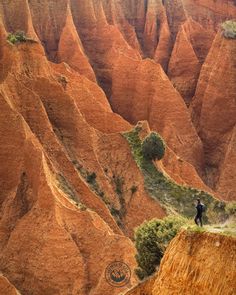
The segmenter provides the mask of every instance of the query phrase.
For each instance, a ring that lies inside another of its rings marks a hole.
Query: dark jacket
[[[196,206],[197,211],[197,215],[201,216],[204,210],[203,209],[203,203],[202,205],[201,203]]]

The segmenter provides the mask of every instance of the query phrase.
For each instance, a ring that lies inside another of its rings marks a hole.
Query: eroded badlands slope
[[[150,295],[189,294],[198,294],[207,295],[205,294],[219,295],[223,294],[228,295],[234,294],[236,287],[235,277],[236,273],[235,257],[236,245],[236,239],[232,237],[209,233],[182,232],[171,242],[165,254],[157,275],[146,282],[136,287],[132,290],[126,293],[126,295],[139,295],[143,294]]]
[[[235,199],[236,189],[233,183],[235,183],[235,174],[233,168],[236,155],[235,135],[236,127],[236,72],[236,41],[223,38],[219,32],[216,36],[211,49],[205,63],[202,68],[197,87],[194,99],[191,106],[192,110],[192,118],[203,144],[205,154],[207,177],[207,181],[209,185],[223,196],[227,200],[231,200]]]
[[[3,1],[0,5],[0,13],[6,31],[24,30],[28,35],[40,41],[44,47],[48,59],[54,62],[66,62],[74,69],[92,81],[97,81],[107,95],[113,110],[119,114],[131,123],[135,123],[139,120],[148,120],[152,129],[156,130],[162,134],[171,148],[182,158],[194,166],[200,176],[204,175],[209,165],[205,166],[204,154],[208,154],[208,148],[200,134],[200,139],[196,134],[191,122],[187,108],[183,105],[183,98],[188,106],[194,96],[201,68],[212,45],[216,51],[220,50],[224,56],[224,48],[219,46],[213,41],[221,23],[227,19],[233,19],[236,14],[236,9],[233,0],[201,1],[185,0],[167,1],[154,0],[124,1],[107,1],[81,0],[51,1],[21,0],[16,2]],[[204,180],[213,188],[225,186],[225,177],[217,178],[215,183],[205,177]],[[150,61],[142,61],[143,57],[148,57],[161,64],[173,85],[169,81],[158,64]],[[217,190],[223,194],[223,198],[230,199],[221,188]],[[227,65],[233,68],[234,60],[228,60]],[[221,64],[221,58],[213,53],[214,58]],[[235,95],[235,89],[230,92],[231,101]],[[218,175],[222,169],[217,163],[216,168]],[[213,79],[221,79],[215,71]],[[229,87],[233,88],[233,82],[231,78]],[[219,117],[213,112],[214,121]],[[205,68],[208,67],[209,59],[207,59]],[[221,96],[225,92],[220,90]],[[223,85],[220,80],[219,87]],[[233,184],[227,183],[231,188]],[[165,113],[164,109],[170,110]],[[224,158],[226,153],[224,148]]]
[[[14,67],[6,73],[7,76],[1,86],[1,173],[1,251],[0,260],[1,270],[14,285],[24,293],[42,294],[79,294],[91,293],[98,294],[111,293],[111,287],[104,280],[100,281],[103,276],[104,269],[111,260],[124,260],[132,267],[134,263],[134,250],[131,241],[123,235],[103,202],[89,188],[72,164],[69,151],[73,154],[73,144],[69,138],[78,139],[77,135],[71,136],[78,129],[83,130],[85,148],[85,153],[90,153],[89,157],[92,163],[93,150],[88,148],[93,136],[96,138],[95,132],[87,133],[89,127],[78,110],[74,100],[63,91],[63,87],[57,82],[50,79],[52,73],[49,65],[44,56],[41,48],[37,44],[30,47],[24,45],[20,48],[8,48],[9,44],[2,50],[7,54],[14,54],[5,61],[13,61]],[[55,108],[63,110],[60,106],[66,102],[68,113],[61,116],[58,122],[59,112],[55,112]],[[81,154],[83,147],[83,134],[80,139]],[[64,135],[66,144],[62,145],[60,141]],[[66,135],[66,123],[70,131]],[[27,55],[27,62],[23,65],[20,61],[26,61]],[[33,56],[31,60],[31,49]],[[45,98],[45,89],[47,94]]]
[[[134,246],[131,240],[134,228],[147,219],[164,217],[167,213],[161,199],[152,194],[153,187],[147,189],[147,181],[133,154],[132,146],[124,135],[133,130],[135,124],[142,119],[140,138],[149,134],[150,128],[159,132],[167,142],[167,151],[163,161],[155,164],[155,173],[161,172],[161,178],[166,184],[166,178],[214,194],[211,188],[220,193],[220,198],[235,199],[234,162],[234,133],[235,128],[234,113],[235,41],[226,40],[216,32],[221,22],[235,15],[235,7],[231,1],[208,1],[206,5],[192,1],[114,1],[81,0],[53,1],[20,0],[16,1],[1,1],[0,6],[0,216],[0,256],[1,284],[17,294],[14,287],[24,294],[63,294],[85,294],[102,295],[118,294],[136,284],[137,280],[133,271],[135,267]],[[104,274],[106,266],[114,260],[121,260],[130,266],[132,273],[130,284],[119,290],[106,283]],[[37,41],[13,45],[6,41],[8,33],[23,30],[27,36]],[[209,117],[204,116],[205,109],[211,109],[225,98],[228,108],[224,114],[215,110]],[[214,80],[220,84],[223,78],[228,90],[226,98],[220,87],[214,90]],[[175,188],[181,195],[190,197],[189,207],[194,196],[175,184]],[[161,193],[168,196],[174,194],[163,185]],[[209,98],[208,88],[216,92],[212,102]],[[216,139],[210,127],[216,121]],[[185,103],[191,104],[192,122],[190,113]],[[213,200],[209,195],[203,193],[207,200]],[[230,109],[231,119],[225,120]],[[217,125],[218,119],[226,124]],[[219,151],[225,155],[220,160]],[[224,73],[219,70],[222,64]],[[206,181],[210,188],[202,180]]]

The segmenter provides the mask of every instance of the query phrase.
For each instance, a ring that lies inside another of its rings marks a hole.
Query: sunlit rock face
[[[236,287],[234,278],[236,274],[235,269],[235,263],[236,239],[232,237],[222,235],[206,233],[182,232],[175,238],[171,242],[162,260],[158,273],[151,278],[124,294],[127,295],[143,295],[141,294],[151,295],[188,294],[190,292],[197,293],[201,289],[201,294],[212,294],[217,295],[224,294],[228,295],[233,294]],[[212,271],[213,268],[218,271]],[[224,278],[221,277],[224,272]]]
[[[180,184],[194,187],[226,200],[235,200],[235,40],[224,39],[219,29],[220,23],[235,16],[235,7],[232,1],[176,1],[60,0],[18,0],[9,1],[5,0],[0,2],[0,269],[0,292],[6,289],[10,294],[53,295],[81,294],[102,295],[118,294],[131,288],[137,281],[134,271],[136,266],[133,239],[134,229],[146,220],[156,217],[163,218],[167,213],[158,200],[151,197],[145,186],[145,178],[133,155],[124,133],[131,130],[140,121],[142,139],[153,130],[161,133],[167,144],[165,157],[155,165],[166,176]],[[108,264],[116,260],[125,262],[130,268],[132,274],[129,283],[119,290],[105,280],[105,271]],[[29,41],[13,44],[7,40],[9,34],[22,30]]]

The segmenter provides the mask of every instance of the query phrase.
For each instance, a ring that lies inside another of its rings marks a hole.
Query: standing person
[[[198,219],[200,222],[201,227],[203,226],[202,219],[202,214],[204,210],[204,205],[202,204],[200,199],[198,197],[197,201],[197,205],[196,208],[197,212],[196,216],[194,220],[197,226],[198,225],[199,227]]]

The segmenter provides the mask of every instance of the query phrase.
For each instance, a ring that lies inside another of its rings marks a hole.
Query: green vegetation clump
[[[88,183],[92,184],[96,182],[96,177],[97,177],[95,172],[91,172],[93,173],[88,173],[86,179]]]
[[[220,220],[226,218],[225,203],[217,200],[206,192],[186,186],[179,185],[167,176],[157,169],[153,161],[144,156],[142,148],[142,143],[139,136],[140,127],[136,126],[133,130],[123,133],[124,138],[125,137],[129,144],[134,158],[144,177],[145,183],[144,181],[145,188],[151,197],[157,200],[166,210],[168,214],[180,214],[186,217],[192,218],[197,213],[194,205],[197,198],[200,198],[205,205],[207,209],[206,213],[204,215],[204,223],[208,222],[208,221],[216,223]]]
[[[123,219],[126,214],[126,204],[124,196],[124,187],[125,181],[124,183],[124,178],[119,176],[113,175],[113,181],[115,189],[116,194],[117,194],[120,206],[119,210],[116,210],[117,214],[116,215],[112,215],[114,216],[117,223],[120,227],[123,227]]]
[[[226,207],[226,213],[230,216],[235,216],[236,218],[236,202],[231,202],[227,204]]]
[[[27,37],[25,33],[26,32],[20,31],[18,31],[14,33],[9,33],[8,37],[7,35],[7,40],[12,44],[14,45],[19,43],[23,43],[28,41],[32,42],[36,42],[36,41],[32,39]]]
[[[64,89],[65,89],[68,83],[68,81],[67,77],[66,77],[62,75],[60,75],[60,77],[59,75],[57,79],[58,81],[62,86]]]
[[[201,227],[196,225],[189,225],[186,229],[188,233],[202,233],[207,231],[205,227]]]
[[[85,204],[81,203],[76,203],[77,207],[82,211],[86,211],[87,210],[87,206]]]
[[[95,172],[90,172],[85,169],[77,160],[73,160],[72,162],[77,170],[83,178],[88,184],[91,190],[98,196],[103,200],[106,205],[109,205],[110,203],[105,194],[100,187],[100,186],[97,180],[97,176]]]
[[[96,173],[94,172],[90,172],[84,168],[82,164],[80,164],[77,160],[73,159],[72,162],[77,170],[84,179],[88,184],[91,190],[105,203],[119,226],[122,227],[123,225],[122,219],[124,216],[126,212],[125,201],[123,195],[123,193],[124,179],[121,177],[113,175],[113,183],[115,190],[116,193],[119,199],[120,207],[120,209],[115,208],[111,203],[102,190],[98,182]],[[108,171],[108,169],[105,170]]]
[[[179,232],[180,228],[188,222],[185,218],[177,216],[168,216],[162,220],[158,219],[154,219],[150,221],[144,223],[138,227],[135,233],[135,245],[137,250],[136,259],[139,267],[135,270],[137,275],[141,280],[155,272],[156,268],[159,264],[169,243],[176,235]]]
[[[228,39],[236,39],[236,21],[234,20],[229,20],[227,21],[226,21],[221,25],[223,32],[224,37]]]
[[[165,151],[165,143],[161,136],[155,132],[151,132],[144,140],[142,143],[142,152],[144,157],[149,160],[160,160],[164,157]]]

